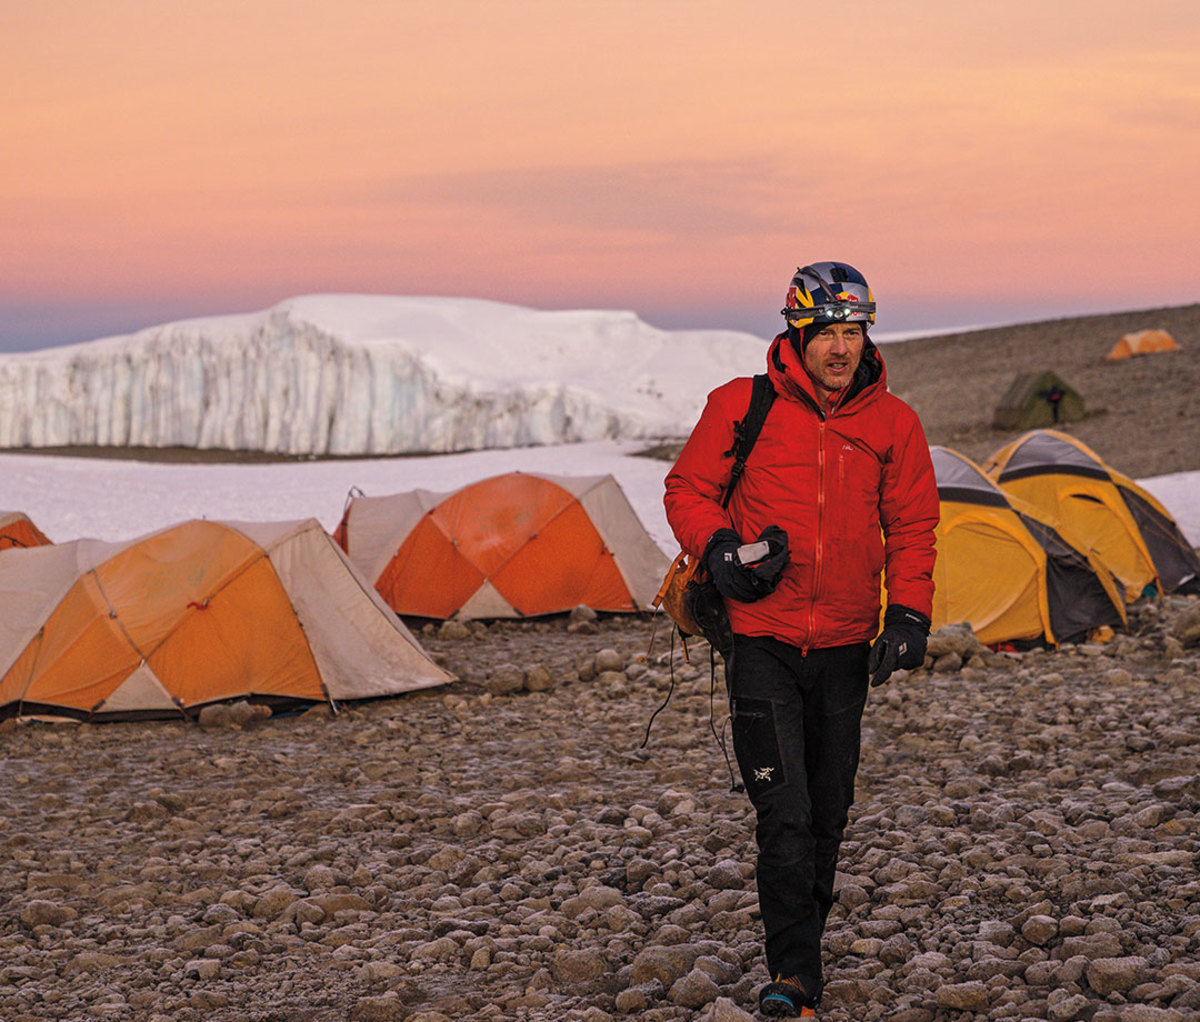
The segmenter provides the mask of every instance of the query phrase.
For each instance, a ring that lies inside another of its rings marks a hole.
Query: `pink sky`
[[[797,263],[839,257],[863,269],[877,293],[881,330],[948,326],[1183,304],[1200,300],[1200,5],[1171,0],[1020,0],[976,5],[954,0],[883,0],[851,7],[668,0],[349,1],[209,0],[202,4],[127,0],[90,4],[31,4],[5,0],[0,54],[0,350],[77,340],[188,315],[259,309],[294,294],[339,291],[484,297],[539,307],[632,308],[658,326],[732,326],[763,334],[774,331],[787,282]]]

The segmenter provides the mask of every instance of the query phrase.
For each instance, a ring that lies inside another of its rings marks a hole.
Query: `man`
[[[875,319],[875,302],[863,275],[843,262],[820,262],[797,270],[786,296],[786,329],[770,346],[767,369],[776,397],[726,509],[722,509],[737,425],[746,415],[753,381],[737,378],[712,392],[703,413],[665,483],[668,521],[685,552],[701,557],[725,603],[735,640],[726,664],[735,751],[745,788],[757,812],[757,880],[770,982],[760,991],[760,1009],[769,1016],[814,1017],[822,986],[820,940],[832,902],[836,861],[852,798],[860,745],[860,722],[869,687],[883,683],[894,669],[922,665],[930,621],[939,501],[929,451],[916,413],[887,390],[883,360],[866,333]],[[772,525],[786,532],[786,547],[772,539],[767,556],[745,544],[779,535]],[[887,583],[888,607],[879,633],[881,574]]]

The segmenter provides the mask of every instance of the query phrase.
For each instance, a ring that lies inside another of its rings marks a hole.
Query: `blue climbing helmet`
[[[849,264],[832,261],[823,261],[798,268],[791,280],[782,314],[793,329],[800,331],[811,324],[858,322],[864,324],[864,330],[875,321],[876,306],[870,287],[862,274]]]

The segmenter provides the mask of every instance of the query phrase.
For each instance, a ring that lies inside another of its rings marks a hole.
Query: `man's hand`
[[[726,598],[748,603],[757,601],[773,592],[789,559],[789,553],[786,533],[777,526],[772,525],[763,530],[757,541],[767,544],[766,552],[750,563],[743,563],[737,551],[743,544],[738,534],[731,529],[719,529],[709,540],[702,559],[719,593]]]
[[[924,661],[928,635],[931,623],[929,618],[903,605],[888,605],[884,618],[884,628],[871,648],[868,661],[868,670],[871,676],[870,685],[876,687],[884,683],[896,669],[911,670],[921,666]]]

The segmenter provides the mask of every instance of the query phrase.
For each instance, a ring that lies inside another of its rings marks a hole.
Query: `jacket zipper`
[[[802,655],[806,656],[815,636],[815,614],[817,597],[820,586],[823,558],[823,522],[825,501],[825,420],[822,416],[818,424],[818,467],[816,543],[812,590],[810,598],[808,641],[802,648]]]

